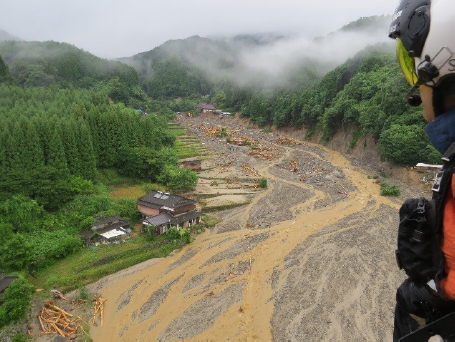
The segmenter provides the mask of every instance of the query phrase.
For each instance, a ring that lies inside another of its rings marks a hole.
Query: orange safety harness
[[[447,192],[444,208],[443,227],[443,232],[442,249],[445,259],[445,271],[447,275],[446,277],[440,280],[440,288],[444,297],[453,300],[455,299],[455,196],[455,174],[452,174],[451,184]]]

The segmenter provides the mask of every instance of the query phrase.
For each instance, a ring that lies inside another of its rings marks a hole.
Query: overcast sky
[[[310,38],[327,34],[361,17],[392,14],[399,1],[395,0],[369,1],[361,0],[180,0],[0,0],[0,29],[25,40],[50,40],[69,43],[104,58],[111,58],[131,56],[140,52],[148,51],[170,39],[182,39],[195,35],[206,37],[214,35],[230,35],[252,33],[302,34]]]

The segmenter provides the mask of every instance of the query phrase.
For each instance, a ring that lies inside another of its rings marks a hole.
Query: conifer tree
[[[84,121],[80,120],[79,121],[77,136],[78,146],[81,168],[79,175],[85,179],[94,180],[96,175],[96,160],[89,129],[87,125]]]
[[[13,81],[13,79],[11,75],[7,65],[4,62],[1,56],[0,57],[0,83],[12,83]]]
[[[77,122],[73,119],[61,122],[61,133],[67,164],[69,170],[71,174],[75,175],[79,175],[81,172],[81,165],[79,157],[79,152],[77,146],[77,141],[75,133],[77,130]]]
[[[7,146],[7,141],[9,133],[7,129],[7,127],[5,127],[5,122],[0,121],[0,173],[6,173],[8,169],[7,165],[9,164],[7,157],[8,157]]]
[[[68,172],[68,167],[65,153],[65,149],[59,131],[55,128],[50,139],[49,144],[49,149],[48,154],[47,165],[51,166],[57,169],[62,171],[67,170]]]

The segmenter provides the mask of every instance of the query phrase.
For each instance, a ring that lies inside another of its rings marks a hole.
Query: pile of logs
[[[105,301],[106,302],[105,298],[104,300],[101,296],[96,299],[93,307],[94,311],[93,320],[93,324],[95,324],[99,315],[100,318],[100,324],[101,328],[103,325],[104,305]]]
[[[248,165],[247,164],[243,164],[242,167],[244,172],[248,175],[252,176],[259,177],[260,175],[256,170],[252,168]]]
[[[235,133],[239,131],[237,130],[233,130],[221,127],[222,126],[210,127],[205,125],[199,125],[198,129],[204,132],[206,136],[214,137],[216,136],[220,136],[223,131],[223,136],[231,136]]]
[[[296,159],[295,158],[289,161],[289,170],[292,172],[298,172],[299,168],[298,167],[298,163]]]
[[[44,304],[38,316],[39,321],[41,329],[41,335],[48,335],[57,334],[66,338],[73,339],[77,336],[78,332],[78,328],[83,331],[83,329],[75,319],[73,319],[73,315],[67,312],[54,304],[55,303],[51,300]],[[78,316],[77,319],[82,320]]]
[[[81,324],[85,322],[81,317],[72,314],[57,306],[53,300],[46,301],[37,317],[39,322],[41,335],[52,335],[57,334],[69,339],[75,339],[79,333],[86,333],[82,325]],[[103,326],[104,303],[107,301],[100,296],[94,302],[93,308],[94,312],[93,317],[93,325],[96,322],[98,317],[100,317],[100,325]],[[73,309],[85,300],[70,300],[62,295],[58,290],[52,290],[54,297],[61,299],[71,304]]]
[[[256,158],[261,159],[271,160],[279,156],[277,155],[279,154],[268,153],[271,151],[275,149],[276,148],[270,147],[272,146],[267,147],[260,145],[257,146],[257,147],[249,152],[249,156],[250,155]]]
[[[247,139],[240,137],[235,137],[230,139],[230,143],[233,144],[240,146],[245,146],[247,141]]]
[[[202,125],[198,127],[198,129],[204,132],[206,136],[215,136],[221,133],[222,128],[220,127],[210,127],[203,125]]]
[[[234,164],[231,162],[229,163],[220,163],[216,164],[217,170],[217,175],[221,173],[224,173],[229,171],[229,168]]]
[[[290,138],[286,137],[279,137],[275,142],[276,144],[292,146],[290,145],[300,145],[304,144],[302,142],[295,139]]]

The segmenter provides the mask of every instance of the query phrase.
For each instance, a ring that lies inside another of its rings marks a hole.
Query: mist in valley
[[[240,86],[246,86],[252,84],[259,84],[267,88],[285,88],[295,85],[297,77],[304,71],[314,74],[315,80],[344,62],[366,47],[381,44],[393,51],[393,42],[387,36],[390,18],[385,16],[371,18],[371,24],[357,28],[352,28],[348,25],[333,32],[324,37],[310,37],[302,34],[282,35],[276,33],[248,34],[233,36],[211,36],[207,38],[196,37],[168,42],[159,47],[160,51],[167,55],[176,57],[203,71],[214,82],[223,79]],[[153,69],[149,69],[149,75],[153,75]]]

